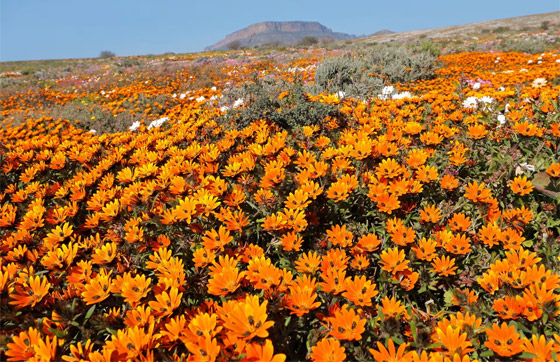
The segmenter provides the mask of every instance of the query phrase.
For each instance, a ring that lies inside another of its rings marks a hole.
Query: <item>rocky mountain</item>
[[[324,39],[341,40],[352,39],[356,36],[343,33],[335,32],[317,22],[298,21],[286,22],[274,22],[270,21],[266,22],[257,23],[228,35],[222,40],[215,44],[204,49],[205,51],[224,50],[229,48],[250,47],[277,42],[285,44],[294,44],[306,37],[314,37],[320,40]]]

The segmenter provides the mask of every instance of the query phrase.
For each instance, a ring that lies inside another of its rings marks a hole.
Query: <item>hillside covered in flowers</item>
[[[555,49],[536,54],[499,50],[451,51],[439,54],[433,76],[413,81],[392,82],[385,76],[377,90],[358,97],[340,90],[313,91],[316,70],[325,59],[352,57],[352,51],[316,49],[280,51],[239,50],[233,52],[74,62],[69,72],[53,67],[39,80],[23,73],[2,73],[8,85],[0,96],[0,359],[10,361],[344,361],[546,361],[560,358],[560,54]],[[413,66],[398,71],[414,73]]]

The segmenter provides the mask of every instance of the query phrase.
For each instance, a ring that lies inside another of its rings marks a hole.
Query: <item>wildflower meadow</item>
[[[409,57],[386,61],[379,47],[242,50],[196,54],[78,60],[21,73],[3,73],[0,110],[0,360],[7,361],[400,361],[545,361],[560,360],[560,55],[554,44],[537,54],[489,46],[487,40],[465,46],[439,43],[406,45]],[[405,51],[385,46],[383,52]]]

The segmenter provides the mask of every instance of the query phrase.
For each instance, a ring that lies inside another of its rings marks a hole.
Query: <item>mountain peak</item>
[[[234,44],[240,47],[252,47],[264,44],[277,42],[285,44],[294,44],[306,37],[314,37],[319,40],[326,39],[342,40],[356,38],[353,35],[335,32],[318,22],[300,21],[290,21],[286,22],[270,21],[266,21],[254,24],[228,35],[224,39],[213,45],[205,48],[205,51],[224,50]]]

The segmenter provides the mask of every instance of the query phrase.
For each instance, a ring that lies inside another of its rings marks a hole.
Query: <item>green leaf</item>
[[[492,350],[488,350],[486,351],[481,353],[480,356],[481,357],[490,357],[494,355],[494,352]]]
[[[446,305],[450,305],[453,303],[453,299],[454,291],[453,289],[448,289],[444,294],[444,300],[446,304]]]
[[[432,349],[437,348],[442,346],[442,344],[440,343],[433,343],[426,347],[426,349]]]
[[[48,328],[48,331],[54,334],[57,338],[62,339],[64,339],[66,337],[66,333],[65,331],[61,331],[57,329],[52,328]]]
[[[538,356],[536,355],[528,352],[524,352],[519,355],[519,358],[524,359],[532,359]]]
[[[531,248],[533,245],[534,244],[532,240],[527,240],[525,241],[521,244],[527,248]]]
[[[391,338],[393,341],[394,342],[399,345],[403,344],[404,342],[403,340],[397,337],[393,337],[395,336],[391,337]]]
[[[86,324],[89,319],[90,319],[94,312],[96,307],[95,303],[87,312],[84,320],[84,324]]]
[[[540,172],[536,174],[535,175],[532,181],[533,184],[540,187],[545,188],[550,184],[550,176],[545,172]]]
[[[287,326],[288,326],[289,322],[290,324],[291,319],[291,315],[290,315],[286,317],[284,325]]]
[[[111,334],[116,336],[117,335],[117,331],[113,329],[109,328],[104,329]]]

